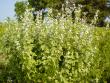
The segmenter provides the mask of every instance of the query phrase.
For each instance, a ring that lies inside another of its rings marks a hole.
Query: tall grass
[[[1,41],[2,43],[2,51],[5,56],[7,56],[5,70],[4,68],[4,72],[0,72],[1,76],[0,82],[5,82],[13,80],[16,83],[16,82],[21,83],[95,83],[106,82],[110,83],[107,81],[110,80],[110,50],[109,52],[110,44],[110,39],[109,34],[110,36],[110,30],[98,28],[92,25],[89,25],[79,19],[76,18],[75,23],[73,23],[72,18],[69,16],[63,16],[59,17],[59,20],[48,17],[45,22],[41,19],[41,15],[39,15],[34,23],[32,16],[28,11],[24,16],[21,23],[15,22],[8,22],[7,25],[6,29]]]

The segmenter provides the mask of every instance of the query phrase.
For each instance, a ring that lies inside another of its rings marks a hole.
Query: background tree
[[[35,10],[41,10],[41,9],[46,7],[47,6],[47,2],[44,0],[28,0],[29,4],[32,8],[35,8]]]
[[[91,23],[92,18],[93,19],[96,12],[98,9],[100,11],[98,16],[98,20],[96,25],[99,26],[104,26],[104,20],[106,17],[107,16],[110,14],[110,7],[107,7],[107,4],[108,0],[78,0],[76,1],[75,2],[76,6],[78,6],[78,4],[82,5],[83,6],[82,11],[83,12],[87,12],[86,16],[87,18],[87,22],[90,23]],[[82,15],[83,17],[83,14]]]
[[[26,2],[24,1],[20,1],[15,3],[15,8],[16,16],[18,20],[21,20],[21,18],[19,17],[23,16],[24,13],[26,9]]]
[[[65,10],[62,11],[62,7],[64,7],[64,10],[66,6],[69,7],[74,7],[73,3],[74,4],[77,6],[80,5],[84,6],[81,8],[82,13],[81,16],[82,19],[84,15],[83,13],[85,12],[87,13],[86,15],[87,19],[87,23],[91,23],[91,21],[92,21],[97,10],[98,10],[100,11],[98,17],[97,23],[94,25],[99,26],[104,26],[104,19],[107,18],[105,17],[109,15],[110,11],[110,7],[108,5],[107,7],[107,2],[110,2],[107,0],[28,0],[29,4],[29,6],[35,9],[34,11],[36,11],[50,7],[48,8],[52,8],[52,9],[54,16],[57,15],[58,12],[65,12]],[[19,16],[23,15],[23,14],[25,10],[25,3],[23,2],[17,2],[15,5],[15,9],[17,17],[19,18]],[[73,15],[72,17],[74,18],[74,10],[72,14]],[[66,3],[67,1],[68,3],[68,4]]]
[[[64,2],[64,0],[28,0],[29,4],[30,5],[32,5],[30,6],[36,9],[36,10],[40,10],[40,9],[48,7],[53,8],[54,8],[58,9],[60,6],[61,8],[61,6]]]
[[[63,4],[65,0],[28,0],[30,6],[35,9],[34,11],[42,10],[43,9],[48,8],[52,8],[53,16],[53,17],[56,16],[57,13],[60,12],[61,12],[62,4]],[[35,15],[34,16],[35,18]]]

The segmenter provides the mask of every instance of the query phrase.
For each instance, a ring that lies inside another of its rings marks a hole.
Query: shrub
[[[59,17],[59,20],[48,17],[48,19],[46,19],[46,22],[42,20],[41,21],[41,16],[37,16],[36,22],[33,22],[31,13],[26,13],[24,18],[23,18],[21,23],[17,23],[17,22],[11,24],[9,23],[10,26],[8,26],[4,35],[2,39],[2,43],[3,47],[2,49],[4,53],[8,57],[7,61],[7,65],[6,69],[8,72],[5,76],[5,80],[9,80],[9,78],[10,78],[16,82],[21,83],[31,83],[29,82],[38,83],[87,83],[85,82],[92,83],[97,83],[101,81],[102,79],[102,82],[107,80],[110,77],[109,72],[110,74],[109,66],[110,62],[109,61],[109,41],[106,40],[109,39],[109,35],[110,31],[104,30],[99,29],[91,25],[89,25],[78,19],[77,18],[74,24],[70,16],[64,17],[66,16]]]

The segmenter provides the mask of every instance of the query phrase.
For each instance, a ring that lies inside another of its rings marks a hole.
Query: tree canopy
[[[18,20],[21,20],[20,17],[23,16],[24,13],[26,9],[26,3],[23,1],[18,1],[20,2],[16,2],[15,5],[15,9],[16,15]]]
[[[87,22],[90,23],[91,23],[91,21],[93,18],[97,10],[101,11],[99,12],[98,21],[96,25],[103,26],[104,26],[104,21],[105,17],[109,15],[110,11],[110,7],[107,6],[107,4],[108,0],[28,0],[27,2],[30,4],[28,5],[36,10],[34,11],[40,10],[45,8],[49,8],[48,7],[53,9],[56,10],[61,11],[62,7],[62,3],[63,4],[66,4],[66,2],[70,3],[68,5],[70,6],[71,4],[75,4],[77,7],[79,4],[83,6],[81,9],[82,13],[81,17],[83,16],[83,12],[87,12],[86,16],[87,18]],[[15,5],[15,11],[18,18],[21,14],[22,16],[25,10],[25,4],[22,0],[22,2],[17,2]],[[63,7],[66,6],[66,5],[63,6]]]
[[[105,25],[104,24],[104,21],[105,17],[109,15],[110,13],[110,8],[108,7],[107,6],[107,1],[109,0],[79,0],[75,2],[76,5],[80,4],[83,5],[82,12],[87,12],[87,15],[86,16],[88,20],[87,20],[90,24],[90,22],[93,18],[97,10],[99,10],[98,21],[96,25],[101,26]]]

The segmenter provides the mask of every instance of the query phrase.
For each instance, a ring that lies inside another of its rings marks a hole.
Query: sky
[[[14,18],[15,14],[14,9],[14,5],[16,1],[17,0],[0,0],[0,21],[5,20],[7,17]]]

